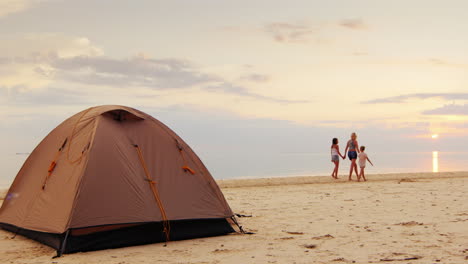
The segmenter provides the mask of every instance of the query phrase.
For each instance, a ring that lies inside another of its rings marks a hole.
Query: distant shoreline
[[[343,175],[339,175],[340,179],[336,180],[332,179],[331,176],[301,176],[254,178],[244,178],[215,180],[221,189],[230,188],[255,187],[277,186],[286,185],[317,184],[349,183],[357,183],[355,174],[352,182],[347,181],[347,176]],[[430,179],[457,178],[461,178],[468,177],[468,171],[462,171],[458,172],[445,172],[433,173],[429,172],[417,173],[399,173],[377,174],[368,174],[367,177],[368,181],[374,182],[379,181],[386,181],[407,182],[419,180]],[[8,190],[8,186],[7,188],[0,188],[0,200],[3,200]]]
[[[346,175],[339,175],[340,179],[336,180],[332,179],[331,176],[301,176],[281,177],[259,178],[229,179],[217,180],[218,185],[222,188],[260,187],[265,186],[293,185],[308,184],[320,184],[343,183],[350,183],[348,180]],[[441,172],[435,173],[431,172],[411,173],[397,173],[375,174],[370,174],[366,175],[367,179],[372,182],[379,181],[406,181],[430,179],[455,178],[461,178],[468,177],[468,171],[462,171],[458,172]],[[357,183],[355,174],[352,181]]]

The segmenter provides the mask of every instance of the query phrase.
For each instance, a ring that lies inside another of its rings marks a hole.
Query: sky
[[[217,1],[213,0],[139,0],[131,1],[109,0],[0,0],[0,129],[2,166],[7,177],[13,178],[26,157],[20,153],[29,153],[46,134],[68,117],[88,107],[107,104],[117,104],[133,107],[152,115],[167,124],[191,145],[217,178],[283,174],[309,173],[314,170],[313,156],[283,158],[294,153],[324,153],[327,159],[331,138],[339,137],[343,149],[351,131],[375,153],[432,151],[436,149],[448,152],[465,151],[468,146],[468,29],[468,2],[463,0],[434,1],[430,0],[348,0],[292,0],[288,1],[260,0]],[[283,169],[301,167],[299,171]]]

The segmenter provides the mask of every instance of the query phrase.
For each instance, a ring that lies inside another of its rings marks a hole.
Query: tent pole
[[[70,229],[68,229],[65,234],[65,236],[63,240],[62,239],[61,244],[59,250],[57,251],[57,255],[54,257],[53,258],[61,257],[63,253],[65,250],[66,245],[67,241],[70,231]]]

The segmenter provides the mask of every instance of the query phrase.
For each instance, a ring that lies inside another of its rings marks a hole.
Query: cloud
[[[345,19],[341,20],[338,24],[342,27],[353,30],[363,30],[368,29],[368,27],[366,23],[364,23],[361,19],[357,19],[355,18],[353,19]]]
[[[291,43],[296,43],[307,42],[311,39],[309,38],[318,32],[316,29],[309,25],[296,23],[297,24],[290,23],[277,22],[268,24],[264,27],[264,31],[268,33],[272,36],[274,40],[278,42]]]
[[[145,87],[156,90],[184,89],[195,87],[205,91],[229,94],[261,100],[280,103],[303,103],[306,101],[299,101],[279,99],[250,92],[246,87],[231,83],[218,76],[204,73],[188,61],[175,59],[152,59],[139,56],[128,59],[115,59],[107,57],[97,57],[83,56],[68,58],[60,58],[53,56],[48,59],[49,65],[54,69],[55,73],[53,74],[56,78],[70,82],[92,85],[102,85],[116,87]],[[259,81],[266,77],[259,75],[254,75],[249,78]],[[35,69],[39,72],[43,72],[43,69]]]
[[[54,79],[55,69],[50,65],[52,60],[60,58],[70,58],[78,56],[98,56],[102,54],[102,50],[91,43],[89,39],[82,37],[71,37],[60,34],[50,34],[31,34],[12,37],[4,36],[0,37],[0,87],[8,89],[11,87],[22,87],[30,89],[40,89],[46,87]]]
[[[438,65],[447,65],[447,61],[441,59],[435,58],[430,58],[429,61],[430,63]]]
[[[98,56],[103,55],[102,49],[98,47],[87,38],[85,37],[76,37],[55,33],[42,33],[38,34],[27,34],[19,36],[0,36],[0,57],[7,57],[20,59],[20,57],[28,57],[28,59],[35,58],[39,60],[53,55],[64,58],[79,56]]]
[[[231,83],[226,82],[217,85],[204,87],[209,91],[216,92],[221,92],[230,94],[234,94],[239,96],[246,97],[263,101],[267,101],[277,103],[285,104],[306,103],[310,102],[306,100],[293,100],[278,98],[267,96],[262,95],[250,92],[249,90],[242,86],[238,86]]]
[[[137,86],[155,89],[169,89],[186,88],[202,84],[222,81],[222,79],[213,75],[203,73],[197,69],[187,61],[176,59],[150,59],[139,56],[127,59],[117,59],[101,56],[97,57],[85,56],[79,56],[70,58],[52,58],[50,64],[57,72],[56,74],[57,78],[72,82],[87,84],[104,85],[122,87]]]
[[[262,82],[266,82],[270,80],[270,76],[262,74],[258,74],[254,73],[253,74],[245,75],[246,76],[241,76],[241,80],[244,80],[252,82],[257,82],[261,83]]]
[[[368,25],[361,19],[341,19],[343,20],[324,23],[318,23],[298,22],[294,23],[286,22],[274,22],[264,25],[262,31],[270,35],[274,41],[282,43],[304,43],[315,42],[317,43],[328,42],[323,39],[327,34],[331,30],[338,25],[343,28],[351,30],[363,30],[368,29]]]
[[[455,104],[447,104],[449,105],[445,105],[442,107],[430,110],[424,111],[423,114],[426,115],[468,115],[468,104],[459,105]]]
[[[438,66],[452,67],[459,68],[467,68],[468,66],[467,64],[459,63],[454,62],[438,58],[429,58],[428,61],[430,64]]]
[[[21,92],[22,87],[14,87],[8,90],[0,88],[0,103],[5,106],[10,106],[15,108],[20,107],[40,107],[61,106],[65,105],[69,106],[74,105],[89,105],[93,103],[86,92],[82,91],[76,91],[57,88],[51,88],[44,90],[38,90],[25,92]]]
[[[28,9],[40,2],[46,1],[44,0],[3,0],[1,1],[0,2],[0,17],[9,15],[10,14],[17,13]]]
[[[299,101],[279,99],[250,92],[246,87],[231,83],[216,75],[203,73],[202,71],[186,60],[170,59],[152,59],[139,56],[127,59],[116,59],[103,56],[94,57],[90,56],[81,56],[62,58],[53,53],[46,56],[19,57],[8,60],[4,58],[2,61],[9,63],[29,63],[34,64],[34,72],[39,76],[79,84],[98,86],[119,87],[123,88],[138,87],[144,87],[155,90],[187,89],[196,87],[202,90],[212,92],[222,93],[273,102],[284,103],[302,103],[306,101]],[[248,77],[255,81],[264,81],[267,77],[260,75],[252,75]]]
[[[143,54],[128,58],[113,58],[102,55],[103,51],[96,47],[86,38],[74,38],[68,39],[61,36],[47,34],[26,38],[29,44],[32,37],[38,45],[24,45],[25,37],[18,41],[21,52],[17,51],[10,56],[8,52],[8,47],[13,50],[14,41],[6,42],[7,49],[0,52],[0,89],[15,89],[19,91],[25,91],[29,89],[36,89],[54,86],[56,82],[91,87],[95,89],[124,88],[142,88],[157,91],[197,89],[201,91],[221,93],[226,95],[237,96],[278,103],[304,103],[305,101],[290,100],[263,95],[252,92],[250,88],[228,81],[220,76],[204,72],[201,68],[187,60],[173,58],[159,59],[151,58]],[[257,82],[267,81],[267,76],[253,73],[247,76],[250,81]]]
[[[420,99],[422,100],[432,98],[440,98],[446,100],[468,100],[468,93],[414,93],[416,94],[411,94],[391,97],[381,98],[371,100],[362,102],[362,103],[367,104],[393,103],[402,103],[410,99]]]

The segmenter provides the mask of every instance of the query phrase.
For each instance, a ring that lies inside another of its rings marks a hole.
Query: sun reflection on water
[[[432,154],[432,167],[434,168],[431,170],[435,173],[439,172],[439,168],[438,155],[438,151],[433,151]]]

